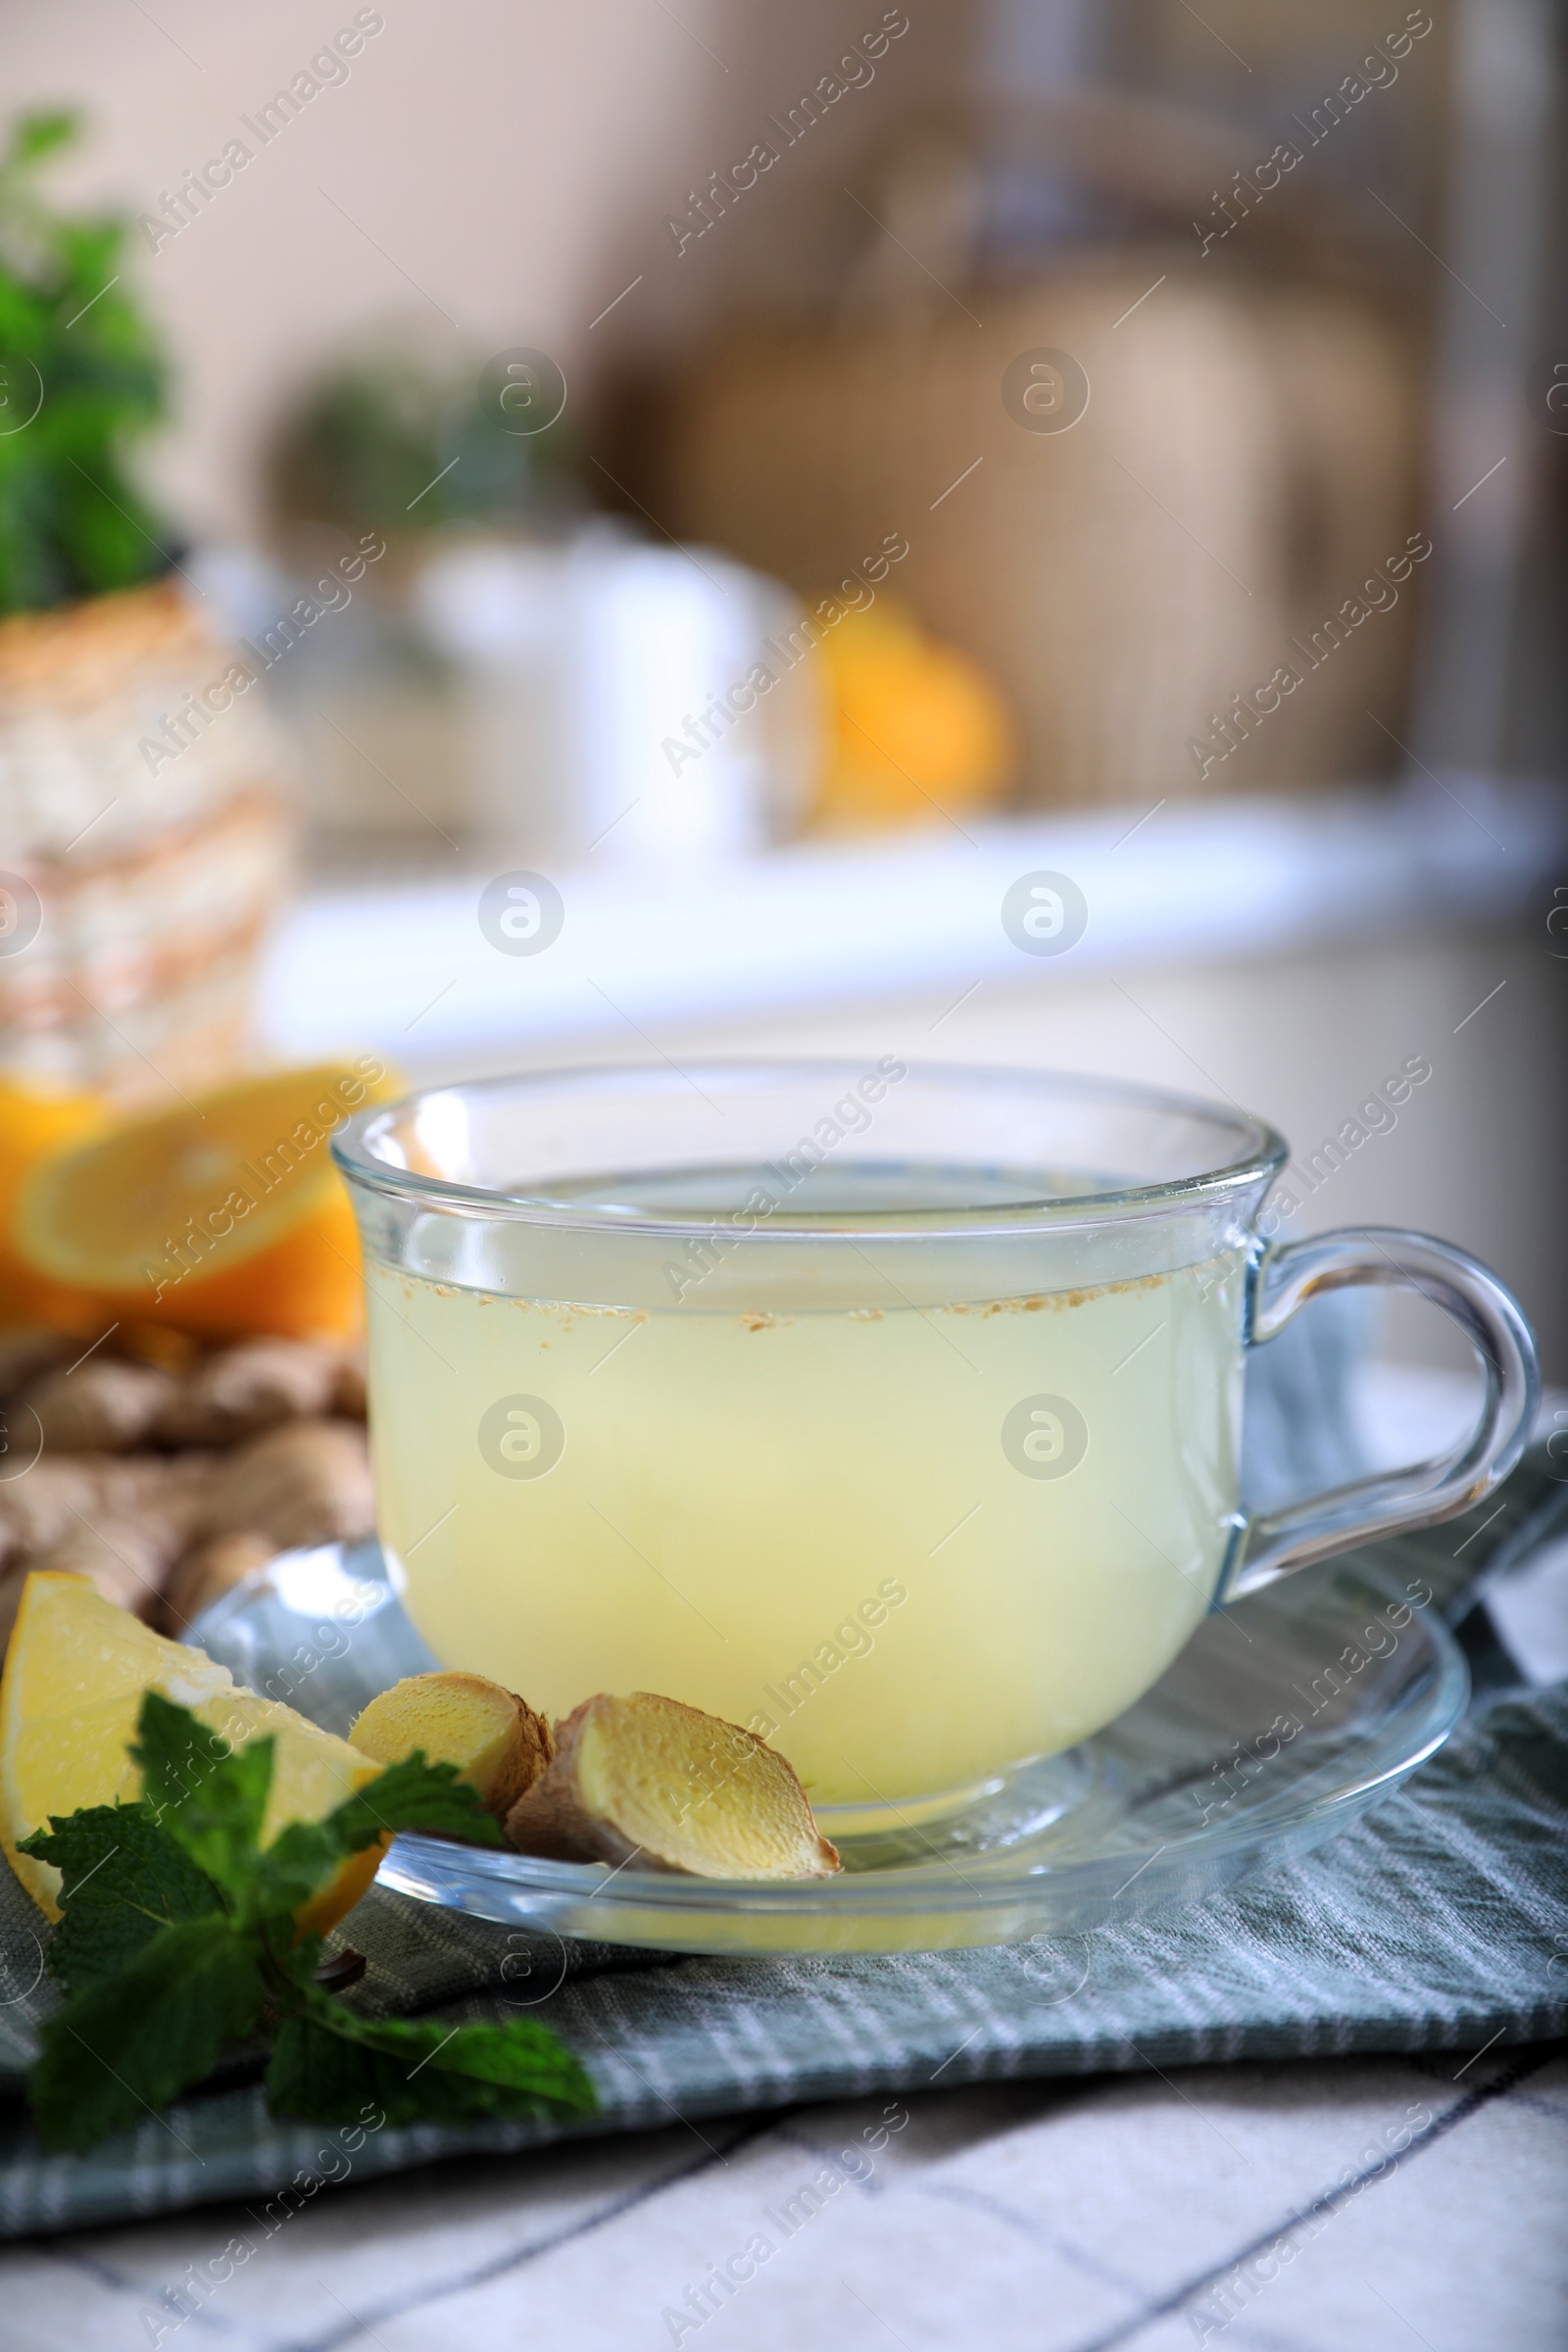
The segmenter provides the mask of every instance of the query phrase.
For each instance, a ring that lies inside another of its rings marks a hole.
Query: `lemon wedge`
[[[240,1747],[267,1734],[275,1740],[273,1772],[261,1839],[265,1845],[291,1820],[317,1821],[379,1772],[381,1765],[288,1708],[238,1688],[227,1671],[200,1650],[160,1636],[75,1575],[39,1571],[27,1578],[0,1682],[0,1843],[20,1880],[51,1920],[59,1918],[59,1871],[18,1851],[19,1842],[53,1817],[140,1795],[140,1771],[128,1755],[145,1690],[155,1690]],[[382,1849],[377,1845],[348,1859],[332,1882],[299,1914],[299,1927],[324,1933],[359,1897],[372,1878]]]

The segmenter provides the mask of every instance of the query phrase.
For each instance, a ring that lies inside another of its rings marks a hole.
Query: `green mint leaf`
[[[385,1832],[416,1831],[458,1838],[469,1842],[502,1845],[503,1833],[472,1786],[462,1778],[458,1767],[448,1762],[428,1762],[417,1749],[368,1782],[330,1814],[323,1825],[344,1840],[344,1852],[360,1851]]]
[[[83,2152],[112,2131],[132,2128],[207,2076],[225,2043],[249,2032],[258,2020],[265,1992],[258,1939],[238,1934],[226,1917],[209,1916],[165,1927],[126,1967],[70,1999],[41,2029],[41,2055],[29,2075],[28,2091],[40,2138],[49,2153]]]
[[[315,1930],[300,1936],[290,1911],[268,1912],[253,1923],[264,1947],[270,1990],[270,2003],[276,2016],[290,2015],[320,1992],[322,1997],[332,2001],[336,1996],[319,1987],[317,1980],[324,1949],[324,1938]]]
[[[330,1881],[344,1857],[344,1848],[325,1832],[324,1824],[296,1822],[286,1825],[272,1844],[257,1857],[253,1872],[259,1902],[266,1915],[294,1913]]]
[[[62,1917],[49,1945],[49,1972],[69,1993],[81,1992],[116,1975],[165,1927],[176,1921],[196,1919],[223,1909],[220,1890],[141,1803],[82,1808],[23,1841],[22,1850],[62,1870]]]
[[[136,1737],[127,1751],[143,1772],[142,1801],[158,1815],[177,1807],[224,1763],[232,1749],[229,1743],[189,1710],[151,1689],[144,1692],[138,1716]]]
[[[444,2096],[462,2082],[531,2103],[544,2113],[588,2114],[597,2111],[597,2098],[585,2068],[552,2030],[535,2020],[518,2019],[500,2024],[472,2024],[452,2029],[435,2021],[376,2021],[371,2030],[375,2046],[391,2057],[410,2059],[410,2085],[430,2072],[441,2076]]]
[[[460,2122],[490,2116],[524,2118],[593,2114],[599,2102],[582,2065],[549,2029],[534,2021],[454,2028],[438,2021],[368,2021],[317,1998],[306,2015],[289,2019],[279,2029],[267,2083],[270,2110],[277,2117],[297,2116],[327,2123],[357,2119],[367,2101],[375,2100],[393,2125],[429,2121]]]
[[[257,1843],[271,1780],[274,1743],[264,1738],[235,1752],[188,1710],[147,1692],[130,1753],[143,1771],[145,1796],[134,1804],[85,1808],[29,1837],[24,1850],[62,1870],[62,1915],[50,1961],[69,1997],[45,2027],[28,2088],[43,2144],[52,2152],[80,2151],[161,2108],[208,2075],[224,2044],[254,2029],[266,2006],[280,2021],[268,2085],[273,2112],[326,2122],[360,2120],[371,2099],[395,2122],[593,2113],[597,2103],[587,2073],[552,2032],[534,2020],[452,2029],[435,2021],[368,2021],[340,2006],[314,1982],[322,1942],[316,1934],[296,1938],[294,1916],[347,1859],[395,1830],[416,1830],[499,1844],[500,1830],[454,1766],[413,1756],[391,1767],[318,1823],[291,1823],[265,1852]]]
[[[501,1829],[452,1763],[428,1764],[418,1751],[384,1770],[318,1823],[290,1823],[261,1857],[258,1881],[268,1908],[296,1910],[328,1881],[342,1862],[392,1832],[416,1830],[493,1845],[503,1843]]]
[[[313,2017],[297,2016],[283,2020],[277,2031],[266,2083],[269,2111],[275,2119],[299,2119],[328,2125],[360,2120],[368,2104],[378,2104],[387,2120],[397,2124],[431,2120],[431,2110],[417,2098],[417,2082],[410,2094],[405,2069],[376,2051],[324,2027]]]
[[[143,1772],[142,1799],[152,1814],[199,1867],[224,1890],[241,1897],[253,1889],[259,1836],[272,1775],[273,1740],[260,1737],[237,1750],[186,1709],[150,1690],[143,1695],[136,1740],[127,1751]]]
[[[473,2097],[475,2084],[487,2094],[505,2094],[503,2104],[484,2103],[482,2112],[596,2112],[597,2098],[583,2066],[550,2028],[533,2019],[454,2027],[436,2020],[367,2019],[314,1990],[307,1996],[307,2013],[329,2032],[353,2038],[402,2067],[407,2091],[417,2098],[448,2101]],[[460,2078],[428,2086],[427,2075]]]

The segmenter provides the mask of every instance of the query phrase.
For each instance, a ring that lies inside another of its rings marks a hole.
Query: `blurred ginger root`
[[[163,1363],[148,1363],[133,1350],[151,1335],[118,1326],[82,1355],[79,1342],[43,1328],[0,1334],[0,1645],[8,1639],[25,1575],[38,1567],[86,1575],[105,1596],[175,1635],[231,1586],[285,1548],[364,1538],[373,1532],[373,1504],[366,1436],[363,1359],[353,1343],[258,1338],[202,1351],[189,1342]]]

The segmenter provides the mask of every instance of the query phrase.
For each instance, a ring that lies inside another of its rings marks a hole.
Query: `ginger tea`
[[[747,1313],[687,1300],[665,1311],[500,1296],[368,1263],[374,1447],[381,1535],[416,1627],[443,1663],[493,1677],[557,1716],[597,1690],[663,1692],[750,1727],[783,1750],[817,1807],[941,1811],[1023,1759],[1060,1751],[1107,1723],[1156,1680],[1211,1602],[1236,1520],[1245,1257],[1240,1250],[1176,1271],[1069,1291],[925,1307],[899,1302]]]

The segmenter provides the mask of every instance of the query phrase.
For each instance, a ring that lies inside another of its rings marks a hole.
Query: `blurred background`
[[[1478,1250],[1522,1294],[1556,1378],[1568,1377],[1564,1231],[1568,428],[1560,17],[1543,0],[1322,0],[1308,12],[1265,0],[800,0],[786,13],[721,0],[240,8],[215,0],[60,0],[8,22],[9,99],[23,129],[0,183],[0,1056],[12,1081],[156,1108],[251,1065],[370,1048],[415,1079],[570,1059],[761,1049],[1005,1060],[1106,1071],[1248,1103],[1293,1139],[1278,1231],[1375,1221],[1426,1227]],[[1440,1365],[1438,1319],[1400,1308],[1385,1345]]]

